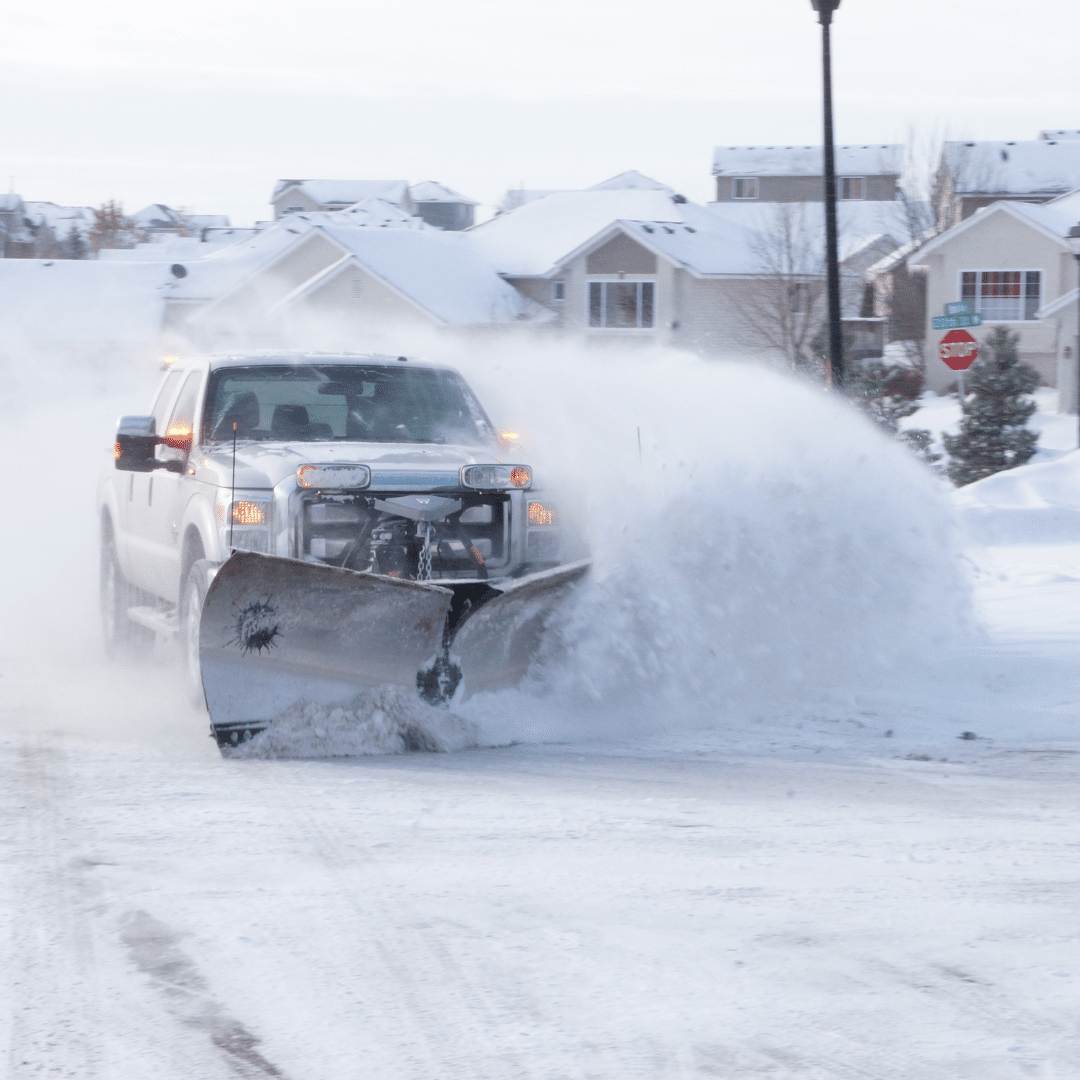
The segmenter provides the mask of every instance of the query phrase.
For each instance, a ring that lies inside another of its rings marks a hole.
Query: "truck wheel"
[[[100,562],[99,601],[103,644],[107,655],[110,659],[134,658],[147,653],[153,646],[153,635],[149,630],[132,622],[128,617],[128,608],[135,605],[138,598],[135,590],[125,579],[121,570],[114,539],[108,531],[102,538]]]
[[[207,560],[197,560],[190,568],[182,590],[179,618],[181,657],[185,682],[193,704],[205,705],[205,698],[201,676],[200,647],[200,626],[203,605],[207,590],[207,570],[213,565]]]

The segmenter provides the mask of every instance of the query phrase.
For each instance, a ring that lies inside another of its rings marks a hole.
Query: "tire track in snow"
[[[151,977],[168,999],[170,1011],[187,1026],[206,1032],[212,1042],[225,1056],[229,1064],[240,1076],[257,1080],[268,1077],[286,1080],[285,1074],[255,1049],[260,1041],[238,1021],[230,1017],[218,1002],[209,994],[207,985],[196,966],[177,946],[181,936],[146,912],[136,911],[128,914],[121,938],[139,969]]]
[[[103,1056],[98,1005],[100,998],[90,921],[97,890],[86,874],[95,863],[78,857],[73,835],[73,809],[65,804],[70,789],[64,751],[56,746],[27,742],[20,746],[6,785],[17,825],[16,861],[10,886],[14,895],[10,970],[5,973],[13,1000],[9,1054],[10,1077],[75,1077],[90,1080],[102,1075]]]

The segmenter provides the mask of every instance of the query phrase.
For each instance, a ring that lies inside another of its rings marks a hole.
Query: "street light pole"
[[[1077,368],[1077,403],[1078,425],[1078,446],[1080,446],[1080,223],[1070,228],[1067,239],[1077,263],[1078,275],[1078,281],[1077,334],[1075,350],[1075,357]]]
[[[836,207],[837,202],[832,112],[830,30],[833,12],[839,7],[841,0],[811,0],[812,7],[819,15],[818,20],[822,27],[823,96],[824,128],[824,180],[829,331],[829,354],[832,384],[841,389],[844,382],[843,343],[841,316]]]

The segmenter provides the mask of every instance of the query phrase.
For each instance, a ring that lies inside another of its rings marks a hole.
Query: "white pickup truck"
[[[431,699],[453,693],[461,672],[448,673],[450,634],[469,613],[522,580],[544,579],[561,562],[561,530],[555,508],[536,492],[532,468],[517,461],[513,442],[499,435],[463,378],[451,368],[394,356],[308,353],[246,353],[180,360],[168,370],[148,414],[120,419],[110,466],[100,476],[98,500],[101,536],[101,613],[106,648],[116,655],[158,635],[178,635],[192,684],[205,683],[206,653],[225,644],[200,640],[204,603],[219,568],[229,560],[239,566],[258,566],[260,583],[283,578],[282,589],[321,589],[316,607],[327,611],[326,579],[345,590],[410,583],[449,597],[440,671],[416,676],[418,690]],[[279,625],[268,641],[241,640],[241,653],[279,660],[303,634],[294,621],[291,637]],[[238,723],[248,735],[260,718],[217,718],[206,686],[215,733],[235,741]],[[235,605],[245,582],[234,582],[225,596]],[[353,681],[368,684],[380,676],[369,672]],[[322,574],[305,579],[302,565]]]

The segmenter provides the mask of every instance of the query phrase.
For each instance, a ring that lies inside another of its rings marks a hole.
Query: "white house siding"
[[[1041,305],[1047,304],[1072,286],[1072,279],[1065,277],[1071,258],[1063,253],[1061,245],[1034,227],[1005,212],[984,212],[985,218],[968,225],[951,240],[946,233],[932,253],[914,256],[911,266],[925,266],[927,277],[927,386],[939,392],[956,382],[956,374],[936,357],[936,347],[945,331],[932,329],[931,318],[944,314],[944,304],[961,300],[961,275],[963,271],[998,270],[1039,270],[1041,274]],[[1036,368],[1043,383],[1052,386],[1057,385],[1057,363],[1058,345],[1056,328],[1046,321],[987,322],[970,331],[981,344],[995,326],[1004,326],[1019,334],[1019,351],[1022,359]]]

